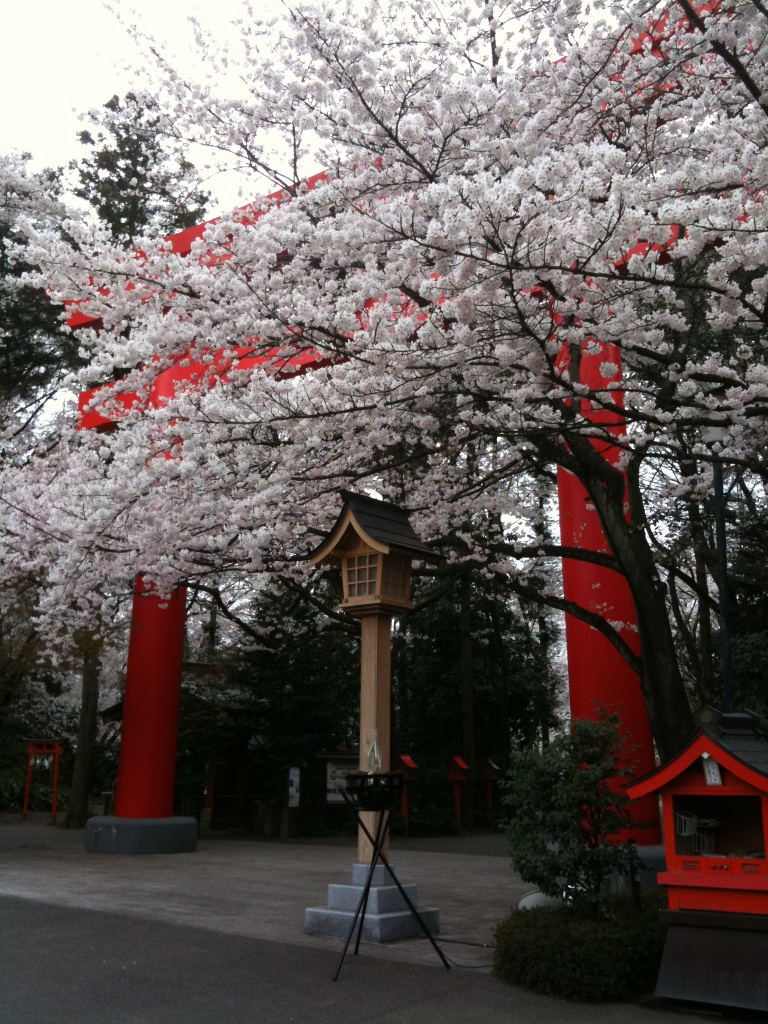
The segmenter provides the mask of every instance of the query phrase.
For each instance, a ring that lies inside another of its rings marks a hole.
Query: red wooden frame
[[[53,786],[51,815],[54,825],[56,822],[60,759],[63,749],[62,741],[56,739],[28,740],[29,745],[26,752],[27,758],[27,769],[25,791],[22,814],[25,819],[28,815],[33,771],[36,767],[37,786],[39,790],[39,776],[41,759],[53,761]]]
[[[662,800],[667,870],[658,875],[659,883],[667,886],[670,910],[700,910],[768,915],[768,777],[742,761],[715,737],[702,730],[697,733],[690,742],[676,757],[645,777],[625,786],[626,792],[632,799],[660,795]],[[762,830],[760,855],[736,855],[713,851],[683,852],[678,849],[677,838],[676,806],[681,807],[680,800],[706,798],[712,808],[715,800],[724,802],[721,809],[736,811],[738,806],[734,801],[745,796],[759,802]],[[722,785],[706,784],[702,760],[706,754],[719,765]]]

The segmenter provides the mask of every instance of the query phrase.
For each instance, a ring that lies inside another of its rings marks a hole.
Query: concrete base
[[[362,940],[379,943],[423,935],[423,931],[384,866],[376,865],[367,905],[362,934]],[[324,934],[346,939],[363,892],[370,865],[353,864],[351,884],[330,884],[328,888],[328,908],[306,908],[305,913],[305,931],[311,934]],[[439,933],[439,909],[432,907],[418,908],[415,884],[402,885],[431,934]]]
[[[749,1010],[768,1011],[768,917],[761,915],[700,911],[663,911],[662,916],[669,926],[655,992],[655,996]]]
[[[198,823],[194,817],[177,817],[142,819],[104,816],[90,818],[86,823],[85,848],[87,852],[130,854],[146,854],[194,852],[197,847]]]

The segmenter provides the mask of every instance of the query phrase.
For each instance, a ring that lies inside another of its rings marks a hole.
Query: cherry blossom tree
[[[43,230],[55,230],[61,216],[60,189],[55,172],[33,174],[29,169],[27,156],[10,154],[0,156],[0,366],[0,439],[2,443],[0,467],[19,467],[36,443],[44,444],[44,432],[39,428],[40,414],[75,361],[77,342],[58,319],[62,308],[54,305],[41,288],[28,285],[23,278],[31,265],[13,255],[14,244],[22,238],[21,224],[30,223]],[[33,623],[38,581],[34,574],[10,572],[4,575],[0,589],[0,719],[26,679],[45,674],[38,660],[42,652]]]
[[[585,16],[586,4],[530,3],[375,4],[361,11],[336,5],[291,9],[284,20],[262,25],[250,12],[229,50],[197,31],[211,74],[206,85],[191,84],[158,56],[160,83],[149,98],[160,131],[231,154],[254,174],[254,194],[268,178],[281,192],[211,224],[185,257],[156,236],[137,237],[129,253],[77,218],[66,223],[67,240],[30,229],[28,246],[48,288],[99,323],[78,335],[89,362],[80,384],[94,386],[133,369],[96,401],[121,425],[114,433],[67,433],[58,450],[4,484],[15,538],[30,537],[30,523],[45,523],[45,537],[32,553],[21,539],[7,557],[14,565],[39,560],[54,568],[43,612],[59,630],[93,614],[93,606],[141,571],[169,590],[180,580],[254,580],[278,572],[317,601],[323,586],[302,560],[337,512],[336,489],[351,484],[408,504],[420,532],[449,554],[448,572],[471,566],[506,580],[511,592],[576,615],[604,634],[638,670],[659,751],[669,756],[691,731],[691,721],[673,619],[686,601],[710,615],[709,579],[690,572],[672,541],[699,532],[713,453],[706,429],[723,431],[714,453],[748,480],[753,502],[764,505],[767,378],[764,353],[767,284],[765,8],[756,2],[594,4],[603,20]],[[617,624],[563,599],[555,557],[593,560],[625,574],[637,608],[640,655],[630,648]],[[550,539],[554,466],[576,475],[599,516],[612,554],[565,550]],[[193,386],[175,385],[162,402],[142,405],[142,395],[171,367],[198,373]]]

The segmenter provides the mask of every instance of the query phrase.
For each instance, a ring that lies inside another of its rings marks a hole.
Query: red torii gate
[[[123,852],[194,849],[196,830],[190,827],[181,839],[171,823],[190,819],[172,819],[185,612],[186,588],[180,585],[169,597],[160,597],[138,574],[134,588],[120,754],[114,818],[125,822],[124,836],[111,822],[112,842],[107,839],[106,819],[90,819],[87,849]],[[603,635],[578,618],[565,615],[571,712],[574,718],[594,718],[598,707],[618,711],[629,760],[639,777],[655,769],[653,738],[638,675]],[[253,345],[216,353],[208,366],[185,357],[159,373],[141,401],[144,408],[161,407],[181,385],[198,384],[223,376],[231,369],[248,370],[269,362],[279,372],[302,373],[328,363],[309,351],[280,361],[278,350],[256,354]],[[608,568],[566,557],[563,561],[564,598],[615,623],[628,646],[639,655],[636,612],[626,577]],[[558,479],[561,541],[564,546],[611,554],[598,517],[581,483],[571,474],[559,468]],[[581,379],[593,392],[621,381],[620,354],[616,346],[590,341],[581,346]],[[81,393],[79,429],[112,430],[137,399],[135,394],[114,394],[115,407],[108,413],[100,411],[97,397],[107,390],[103,386]],[[641,846],[660,843],[657,803],[651,798],[638,807],[637,818],[646,824],[635,835]],[[195,241],[203,237],[210,221],[168,237],[172,252],[188,256]],[[582,414],[616,433],[620,428],[614,413],[608,418],[582,401]],[[70,327],[98,326],[98,322],[75,309],[69,320]],[[243,223],[254,223],[264,212],[250,206],[242,209]],[[603,456],[615,463],[620,451],[603,443]],[[307,180],[311,190],[327,178],[323,172]],[[610,363],[617,367],[609,378],[600,369]],[[267,198],[279,201],[286,193],[277,193]]]

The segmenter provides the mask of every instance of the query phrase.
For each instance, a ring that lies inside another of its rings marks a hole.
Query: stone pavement
[[[681,1024],[681,1010],[657,1005],[586,1006],[542,997],[502,984],[490,974],[494,927],[530,888],[511,872],[504,838],[495,835],[392,841],[391,861],[401,881],[417,883],[419,905],[437,905],[441,915],[440,946],[454,965],[447,972],[425,938],[380,945],[363,944],[358,958],[349,951],[338,982],[331,981],[342,946],[341,940],[303,932],[304,908],[325,904],[328,882],[347,882],[355,855],[354,839],[281,842],[217,835],[202,838],[195,854],[140,856],[85,853],[83,831],[66,831],[43,822],[0,817],[0,1024],[172,1024],[311,1023],[440,1024],[448,1019],[468,1024],[603,1021],[623,1024]]]

